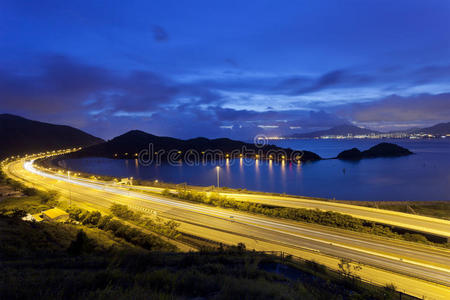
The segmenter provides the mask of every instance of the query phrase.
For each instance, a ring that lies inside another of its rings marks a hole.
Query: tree
[[[34,188],[25,188],[23,191],[24,194],[28,196],[34,196],[38,194],[38,190],[37,190]]]
[[[12,213],[12,217],[21,219],[27,215],[27,212],[24,210],[19,209],[15,208]]]
[[[237,244],[237,248],[239,252],[244,252],[246,249],[246,245],[243,243],[241,242]]]
[[[92,240],[89,239],[86,234],[83,230],[80,230],[77,234],[76,239],[72,241],[70,245],[67,250],[69,254],[78,256],[80,254],[89,252],[93,247]]]
[[[99,222],[101,217],[101,213],[98,211],[92,211],[94,212],[90,212],[83,221],[82,223],[85,225],[89,224],[93,225],[97,225]]]

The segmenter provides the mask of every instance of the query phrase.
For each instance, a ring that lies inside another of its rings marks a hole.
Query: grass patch
[[[125,205],[113,204],[110,209],[113,215],[117,217],[131,222],[139,226],[147,229],[151,231],[167,237],[171,239],[176,239],[180,237],[180,232],[176,229],[181,225],[173,220],[170,220],[164,222],[162,218],[158,217],[154,218],[147,217],[143,217],[141,213],[131,210]]]
[[[139,249],[121,239],[112,238],[110,234],[97,229],[84,227],[71,224],[51,223],[45,222],[38,223],[22,221],[18,218],[2,215],[0,215],[0,260],[5,260],[19,258],[34,258],[38,257],[43,258],[59,256],[65,256],[68,248],[79,232],[83,230],[88,238],[91,242],[93,252],[98,253],[106,253],[114,250],[133,249]]]
[[[21,197],[15,197],[2,199],[0,202],[0,211],[2,210],[7,211],[11,211],[17,209],[23,210],[31,214],[39,213],[42,211],[52,208],[48,203],[42,203],[40,197],[36,196],[25,196]]]
[[[382,201],[378,202],[354,201],[338,201],[341,203],[345,203],[353,205],[363,206],[389,210],[432,217],[450,220],[450,201],[420,201],[416,202],[398,201]]]
[[[86,226],[94,227],[111,233],[116,237],[121,238],[135,245],[151,251],[176,251],[177,247],[164,240],[160,237],[154,234],[148,234],[138,229],[125,224],[109,215],[103,215],[98,211],[89,211],[76,208],[70,208],[68,210],[70,218],[79,222]]]
[[[37,298],[80,299],[180,299],[194,298],[211,299],[338,299],[344,298],[361,299],[398,299],[398,294],[394,291],[361,283],[335,273],[329,274],[325,267],[312,263],[303,263],[291,271],[297,276],[287,275],[266,266],[275,266],[280,263],[279,258],[259,253],[245,251],[243,247],[237,247],[227,251],[190,253],[171,253],[138,251],[127,244],[104,244],[105,233],[95,229],[86,230],[86,237],[80,232],[78,226],[66,224],[38,223],[28,223],[12,217],[0,216],[0,255],[2,263],[2,272],[0,272],[0,294],[6,299],[33,299]],[[85,247],[76,247],[81,242],[90,244]],[[84,250],[74,255],[74,248]]]
[[[216,193],[211,193],[209,196],[205,193],[180,189],[175,193],[170,192],[167,188],[162,194],[169,197],[225,208],[230,208],[235,210],[259,214],[272,217],[317,224],[332,227],[359,232],[373,234],[386,237],[399,239],[427,244],[431,244],[449,247],[449,243],[434,243],[428,240],[425,236],[415,233],[398,233],[393,231],[391,227],[378,224],[374,222],[361,219],[348,215],[330,211],[313,210],[300,208],[282,207],[243,201],[238,201]]]

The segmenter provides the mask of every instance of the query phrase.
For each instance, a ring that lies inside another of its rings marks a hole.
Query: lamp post
[[[217,173],[217,188],[219,188],[219,175],[220,167],[218,166],[216,167]]]
[[[130,193],[131,187],[133,184],[133,177],[130,177],[130,188],[128,188],[128,196],[130,196]]]
[[[71,188],[70,175],[70,171],[68,171],[68,175],[69,187],[69,207],[71,207],[72,198],[71,195]]]

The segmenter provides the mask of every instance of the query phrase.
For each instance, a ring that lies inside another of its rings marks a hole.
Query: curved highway
[[[8,164],[5,170],[9,175],[36,185],[57,190],[65,197],[70,195],[74,202],[85,203],[96,208],[106,210],[114,203],[122,203],[146,213],[157,213],[163,216],[177,220],[185,224],[192,224],[194,228],[206,228],[213,233],[230,239],[230,243],[240,242],[240,237],[271,244],[271,250],[291,249],[291,254],[295,254],[306,249],[317,254],[320,260],[320,255],[348,258],[357,262],[385,270],[389,274],[393,273],[412,275],[423,280],[416,280],[403,276],[394,283],[420,297],[425,295],[434,299],[446,295],[450,296],[450,251],[419,244],[389,239],[317,225],[283,220],[175,200],[156,195],[151,195],[107,185],[86,179],[70,178],[62,175],[44,172],[35,168],[31,161],[27,162],[22,160]],[[374,278],[364,272],[360,275],[376,282],[389,282],[389,278]],[[391,275],[392,279],[399,276]],[[190,232],[199,235],[199,232]]]

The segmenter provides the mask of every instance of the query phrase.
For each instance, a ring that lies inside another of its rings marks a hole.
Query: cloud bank
[[[173,79],[155,72],[139,70],[120,72],[100,66],[84,63],[70,57],[59,55],[38,56],[28,70],[0,69],[0,110],[46,121],[67,124],[82,128],[99,136],[109,138],[127,130],[140,129],[156,134],[184,137],[206,136],[210,137],[227,136],[235,138],[248,139],[257,134],[282,135],[321,129],[352,122],[357,124],[381,128],[387,124],[427,124],[447,121],[450,114],[450,93],[429,94],[423,93],[406,96],[392,95],[379,98],[339,104],[334,102],[305,100],[304,95],[331,89],[368,85],[382,81],[374,76],[360,75],[343,70],[331,71],[315,78],[311,77],[270,78],[258,85],[255,77],[249,76],[240,81],[226,79],[222,81],[216,79],[206,81],[202,79],[186,81]],[[238,108],[234,93],[241,92],[277,99],[278,103],[286,103],[287,109],[268,107],[257,109],[261,100],[252,96],[239,99],[249,108]],[[412,81],[425,77],[434,77],[435,81],[448,75],[447,68],[426,67],[416,70],[417,75]]]

